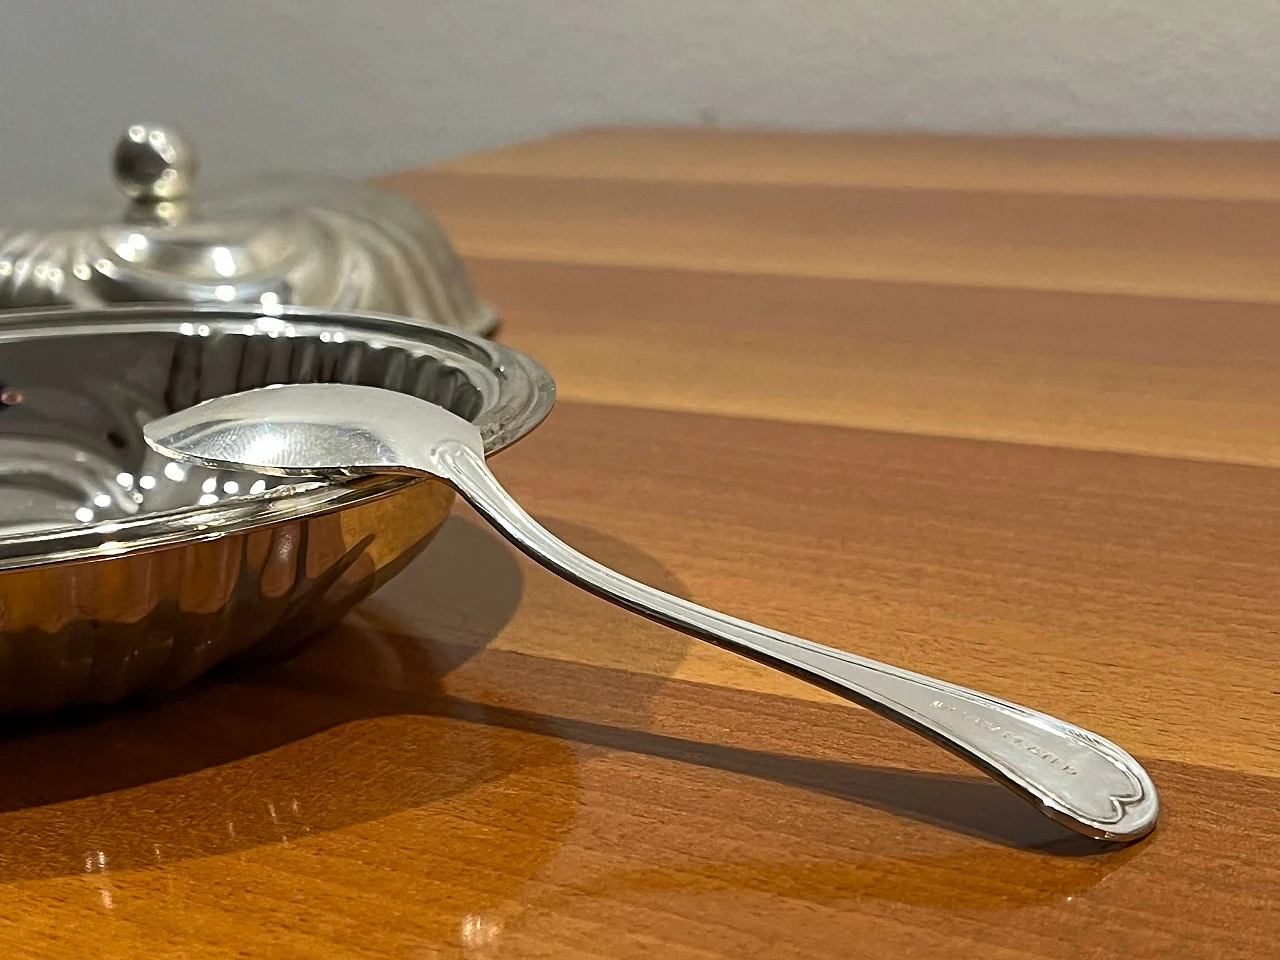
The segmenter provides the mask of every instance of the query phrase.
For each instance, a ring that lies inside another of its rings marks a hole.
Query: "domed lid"
[[[382,312],[417,318],[479,334],[491,333],[498,321],[492,308],[478,301],[464,267],[441,228],[412,202],[389,192],[336,177],[270,174],[200,196],[194,189],[199,163],[191,142],[172,127],[138,124],[131,126],[116,144],[113,166],[116,184],[128,199],[110,213],[94,212],[93,206],[55,210],[39,208],[17,216],[0,214],[0,309],[63,304],[90,306],[114,302],[173,301],[259,303],[268,311],[281,304]]]

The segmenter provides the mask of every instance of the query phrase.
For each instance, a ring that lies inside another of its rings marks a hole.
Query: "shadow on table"
[[[0,747],[0,882],[156,865],[273,844],[422,808],[534,768],[542,785],[521,800],[533,830],[519,844],[477,829],[475,856],[524,861],[531,876],[569,830],[576,812],[577,768],[582,745],[673,760],[795,786],[1005,845],[1073,856],[1106,852],[1107,846],[1077,838],[987,780],[796,757],[691,740],[525,708],[538,694],[522,686],[559,671],[594,669],[532,657],[541,673],[501,679],[486,697],[461,697],[446,691],[444,679],[483,649],[514,615],[523,593],[523,571],[510,550],[477,520],[454,515],[431,548],[377,598],[293,657],[279,662],[231,665],[172,695],[137,699],[112,707],[9,721]],[[648,555],[590,530],[557,524],[560,533],[606,563],[678,594],[684,587]],[[628,701],[630,716],[643,725],[650,695],[669,680],[624,673],[625,685],[610,696]],[[575,592],[592,625],[629,615]],[[659,670],[676,666],[683,647],[673,644]]]

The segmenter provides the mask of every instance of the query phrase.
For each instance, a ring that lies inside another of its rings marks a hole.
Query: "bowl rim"
[[[525,437],[548,416],[556,400],[555,380],[541,364],[520,351],[453,328],[413,318],[363,311],[348,311],[290,305],[151,303],[91,307],[43,307],[26,310],[0,310],[0,343],[113,333],[174,333],[204,337],[215,331],[277,337],[297,335],[298,328],[328,327],[331,333],[359,333],[361,340],[384,346],[404,345],[442,356],[465,373],[486,370],[485,383],[468,376],[484,397],[484,406],[476,418],[489,456]],[[0,538],[0,573],[45,565],[106,559],[181,544],[213,540],[271,525],[336,511],[386,496],[421,481],[416,478],[383,476],[285,485],[206,506],[192,505],[120,520],[109,520]]]

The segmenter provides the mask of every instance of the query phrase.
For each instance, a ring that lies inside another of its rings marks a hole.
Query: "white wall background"
[[[579,125],[606,122],[711,122],[729,125],[946,130],[1280,135],[1280,0],[509,0],[0,0],[0,195],[55,193],[70,184],[106,183],[107,153],[119,130],[136,119],[177,122],[196,137],[206,174],[235,174],[268,166],[368,174]]]

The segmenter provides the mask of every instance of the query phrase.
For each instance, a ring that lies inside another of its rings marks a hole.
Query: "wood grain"
[[[1280,931],[1280,696],[1278,360],[1274,144],[1003,140],[622,130],[578,133],[392,178],[397,188],[432,205],[459,241],[482,292],[503,310],[505,341],[536,353],[558,375],[563,401],[538,434],[493,461],[511,491],[565,539],[627,574],[727,611],[1010,697],[1096,728],[1141,756],[1161,789],[1163,820],[1148,840],[1121,849],[1078,839],[932,745],[837,699],[623,613],[534,568],[461,507],[421,559],[333,631],[283,660],[226,667],[183,692],[98,710],[8,721],[0,752],[0,946],[6,958],[563,958],[1254,958],[1272,956]]]
[[[473,654],[356,620],[289,666],[233,676],[141,715],[98,717],[92,730],[27,733],[42,747],[90,760],[98,748],[130,744],[135,757],[166,753],[192,734],[165,724],[217,723],[239,757],[171,781],[115,782],[115,792],[27,810],[13,840],[42,840],[42,861],[6,866],[7,956],[36,958],[58,953],[115,957],[327,956],[812,957],[880,957],[887,948],[924,958],[970,955],[1008,957],[1265,955],[1280,928],[1260,885],[1276,883],[1277,824],[1270,779],[1215,771],[1222,806],[1205,804],[1206,770],[1175,762],[1152,763],[1169,808],[1158,836],[1139,848],[1093,851],[989,782],[966,775],[952,760],[865,713],[667,680],[644,684],[630,674],[495,651]],[[46,788],[67,778],[48,764],[32,772]],[[1175,898],[1189,921],[1171,925],[1162,898]],[[393,658],[400,669],[394,684],[377,670]],[[1236,824],[1248,822],[1251,842],[1241,845]],[[309,716],[288,720],[278,707]],[[97,814],[94,829],[73,830]]]
[[[555,374],[561,397],[597,402],[899,431],[1270,465],[1280,464],[1280,310],[1272,305],[777,277],[477,258],[473,276],[489,299],[502,305],[508,322],[503,339],[541,359]]]
[[[580,130],[439,164],[436,169],[461,173],[703,183],[778,184],[1024,193],[1236,199],[1280,199],[1280,145],[1267,141],[1205,141],[1109,137],[999,137],[702,129],[599,128]]]
[[[437,212],[464,254],[477,257],[806,277],[1276,303],[1280,298],[1280,276],[1273,268],[1280,251],[1280,235],[1273,228],[1280,214],[1277,201],[1004,194],[996,204],[985,191],[928,191],[850,187],[533,177],[421,171],[383,181]]]

